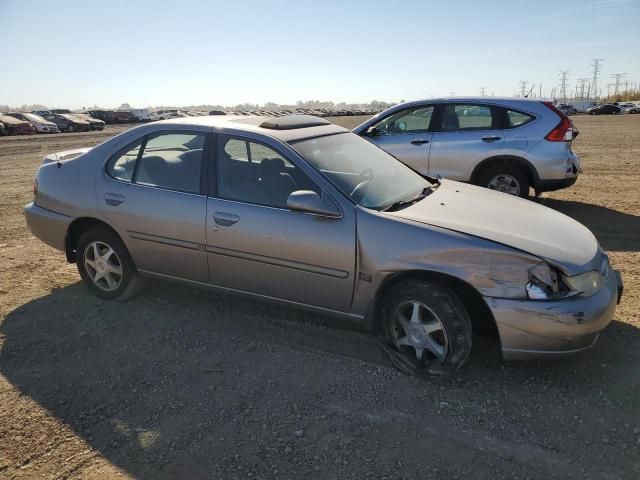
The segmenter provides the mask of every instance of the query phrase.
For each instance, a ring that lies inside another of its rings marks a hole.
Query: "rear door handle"
[[[419,146],[424,144],[429,143],[429,141],[425,139],[416,139],[409,142],[413,145]]]
[[[124,202],[126,199],[126,197],[122,195],[113,193],[105,193],[104,199],[107,204],[113,206],[117,206]]]
[[[485,142],[491,142],[496,141],[501,139],[501,137],[499,136],[485,136],[487,137],[482,137],[482,140]]]
[[[222,226],[230,226],[234,224],[239,221],[240,217],[238,215],[222,212],[216,211],[213,215],[216,224]]]

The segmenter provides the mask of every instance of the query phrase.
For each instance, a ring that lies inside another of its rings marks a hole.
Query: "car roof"
[[[275,117],[232,115],[215,115],[213,116],[183,117],[156,122],[163,125],[202,126],[211,127],[223,133],[227,131],[246,131],[258,133],[276,138],[281,141],[288,142],[313,137],[332,134],[350,132],[346,128],[332,124],[319,117],[308,115],[288,115],[280,117]]]

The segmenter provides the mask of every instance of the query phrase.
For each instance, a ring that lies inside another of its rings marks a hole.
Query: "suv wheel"
[[[126,300],[138,294],[142,287],[142,281],[137,273],[135,266],[124,244],[115,233],[104,227],[96,227],[88,230],[81,235],[78,241],[76,259],[77,267],[81,277],[90,290],[99,297],[108,300]]]
[[[412,372],[423,371],[433,374],[442,375],[454,373],[464,364],[470,352],[472,343],[472,332],[470,318],[460,299],[449,289],[435,282],[419,280],[399,283],[384,296],[382,308],[382,338],[397,354],[392,357],[397,366],[403,370]]]
[[[528,177],[524,171],[517,167],[509,165],[497,165],[488,168],[480,174],[477,184],[482,187],[525,198],[529,195],[530,182]]]

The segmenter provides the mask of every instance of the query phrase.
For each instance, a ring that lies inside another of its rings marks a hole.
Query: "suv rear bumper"
[[[563,179],[543,180],[538,180],[537,184],[535,188],[538,193],[553,191],[569,187],[576,183],[578,176],[576,176]]]

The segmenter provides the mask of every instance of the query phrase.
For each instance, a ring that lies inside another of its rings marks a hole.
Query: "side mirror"
[[[316,192],[308,190],[299,190],[293,192],[288,196],[286,204],[288,209],[305,213],[315,215],[331,218],[340,218],[342,214],[335,204],[331,201],[325,200],[318,194]]]

